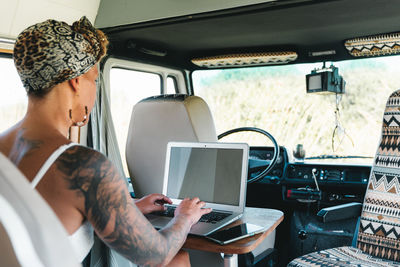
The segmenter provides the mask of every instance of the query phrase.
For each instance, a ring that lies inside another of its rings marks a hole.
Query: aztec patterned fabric
[[[396,261],[400,261],[400,178],[400,120],[400,91],[397,91],[392,94],[387,102],[383,120],[382,138],[380,143],[371,173],[362,211],[359,230],[357,247],[363,251],[377,257]]]
[[[334,248],[308,254],[300,257],[290,262],[288,266],[292,267],[311,266],[321,266],[344,267],[361,267],[400,266],[400,263],[378,258],[365,253],[358,249],[353,247],[340,247],[338,248]]]
[[[369,56],[389,55],[396,54],[400,54],[400,33],[391,33],[389,34],[385,34],[373,36],[357,38],[346,41],[344,45],[348,51],[351,55],[356,57]]]
[[[357,242],[357,248],[349,247],[336,248],[308,254],[291,261],[288,266],[400,266],[400,89],[391,94],[387,102],[383,120],[382,136],[371,173],[362,211]]]

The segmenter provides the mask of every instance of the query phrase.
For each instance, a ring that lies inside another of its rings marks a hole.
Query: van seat
[[[161,95],[147,98],[140,101],[133,107],[126,146],[126,156],[128,168],[136,196],[139,197],[152,193],[161,193],[164,174],[164,169],[167,145],[169,141],[208,142],[217,142],[217,137],[214,122],[208,106],[204,100],[197,96],[191,96],[183,94],[174,94],[172,95]]]
[[[0,153],[0,266],[42,266],[46,267],[55,266],[64,267],[81,266],[73,251],[72,247],[67,237],[67,233],[63,226],[51,208],[36,190],[32,189],[30,183],[16,167],[11,163],[7,157]]]

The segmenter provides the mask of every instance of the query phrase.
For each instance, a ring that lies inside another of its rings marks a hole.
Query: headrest
[[[214,122],[208,106],[203,99],[199,97],[180,94],[149,97],[136,104],[133,109],[129,128],[126,146],[126,157],[129,171],[135,191],[138,196],[151,193],[161,193],[167,143],[171,141],[212,142],[217,142],[217,137]]]

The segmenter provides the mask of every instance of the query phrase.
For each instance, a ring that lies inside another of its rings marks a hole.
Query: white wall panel
[[[87,12],[90,12],[91,16],[93,16],[93,20],[94,20],[99,6],[100,0],[47,0],[50,2],[60,5],[80,10]]]
[[[10,32],[16,11],[19,0],[11,0],[13,1],[7,0],[0,0],[0,36],[3,37],[10,38],[12,37]]]
[[[0,0],[1,9],[0,10],[0,37],[15,38],[25,28],[36,23],[49,19],[54,19],[64,21],[70,24],[84,15],[88,17],[90,21],[94,22],[96,17],[100,1],[101,0],[19,0]]]
[[[193,1],[187,0],[101,0],[95,27],[106,27],[122,25],[152,20],[206,12],[255,4],[274,1],[276,0],[191,0]]]
[[[71,23],[85,14],[93,23],[96,19],[96,27],[107,27],[128,24],[157,19],[193,14],[234,7],[272,1],[274,0],[198,0],[191,1],[185,0],[99,0],[0,0],[0,37],[11,38],[16,38],[19,32],[33,24],[51,18]]]

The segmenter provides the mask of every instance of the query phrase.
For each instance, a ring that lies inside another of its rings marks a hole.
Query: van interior
[[[209,124],[199,124],[196,135],[197,139],[185,139],[181,133],[187,131],[174,124],[180,119],[174,115],[158,121],[155,109],[150,108],[141,113],[142,124],[132,124],[131,117],[136,104],[143,99],[155,96],[197,96],[207,103],[213,121],[218,142],[246,142],[250,147],[246,207],[281,210],[285,217],[277,228],[271,249],[256,254],[239,256],[239,266],[286,266],[290,261],[307,253],[354,244],[360,214],[376,153],[381,141],[383,113],[389,96],[400,87],[400,38],[399,1],[381,0],[263,0],[197,1],[155,0],[151,1],[99,0],[82,1],[72,0],[0,0],[0,82],[0,132],[4,131],[20,120],[26,111],[27,99],[13,64],[12,55],[13,44],[19,32],[30,25],[51,18],[71,23],[84,15],[107,34],[110,42],[108,55],[100,64],[101,76],[98,82],[97,111],[91,114],[90,123],[76,132],[78,142],[103,152],[123,171],[133,196],[139,197],[152,192],[160,192],[162,180],[156,176],[164,171],[166,141],[217,141],[208,138]],[[326,216],[320,210],[344,204],[348,208]],[[157,123],[147,133],[137,134],[134,130],[152,121]],[[140,162],[139,166],[131,165],[130,161]]]

